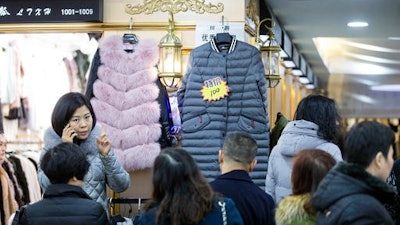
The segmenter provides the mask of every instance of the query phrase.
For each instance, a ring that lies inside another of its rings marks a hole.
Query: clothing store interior
[[[41,18],[46,14],[38,14],[37,19],[26,15],[15,17],[15,4],[0,3],[0,74],[1,129],[4,133],[8,142],[6,156],[12,162],[20,161],[21,166],[13,168],[16,174],[25,173],[25,176],[16,176],[16,178],[26,177],[21,186],[25,197],[24,202],[29,203],[37,201],[41,198],[42,191],[35,178],[40,153],[44,145],[43,136],[46,129],[51,126],[51,113],[58,99],[67,92],[79,92],[85,95],[89,82],[94,96],[103,90],[102,97],[120,101],[121,107],[132,104],[132,109],[146,94],[128,93],[130,87],[124,87],[125,90],[115,93],[105,87],[101,89],[93,79],[104,79],[117,86],[130,86],[121,79],[109,80],[96,73],[100,62],[96,62],[97,57],[109,48],[120,48],[125,52],[141,52],[143,59],[128,61],[117,54],[108,57],[125,67],[124,63],[157,71],[159,81],[162,85],[156,93],[166,92],[167,96],[160,105],[160,115],[165,115],[170,137],[168,141],[179,146],[184,136],[185,129],[179,106],[179,88],[184,84],[188,90],[190,85],[184,81],[184,75],[191,73],[195,74],[196,70],[189,67],[191,60],[196,63],[196,58],[191,53],[215,37],[221,38],[216,49],[222,52],[233,52],[231,41],[247,43],[246,48],[257,48],[261,53],[265,91],[265,104],[268,135],[283,117],[289,121],[293,119],[297,104],[305,97],[311,94],[319,94],[334,98],[324,81],[319,81],[318,73],[312,71],[312,61],[307,62],[306,53],[298,46],[302,41],[292,42],[286,28],[291,26],[282,24],[267,1],[253,0],[226,0],[187,1],[179,5],[176,0],[163,1],[119,0],[105,0],[101,1],[88,1],[81,6],[68,6],[68,1],[60,1],[67,7],[80,7],[81,11],[63,9],[60,16],[53,17],[54,23]],[[152,164],[155,157],[152,153],[140,155],[136,159],[133,151],[130,155],[117,155],[128,172],[131,180],[130,188],[122,193],[108,192],[110,213],[131,217],[139,213],[143,202],[152,196]],[[225,83],[219,79],[207,79],[204,84],[199,101],[206,102],[205,110],[212,110],[214,103],[234,95],[235,87]],[[347,129],[357,122],[368,120],[374,120],[392,127],[396,134],[395,156],[400,156],[398,133],[399,119],[392,117],[359,116],[347,110],[347,114],[341,117]],[[94,107],[98,124],[104,125],[106,134],[114,132],[110,127],[110,120],[128,124],[118,113],[104,108]],[[268,159],[260,158],[253,175],[260,187],[264,188],[265,171],[261,173]],[[109,135],[112,143],[122,142],[131,135],[121,136]],[[215,145],[215,155],[209,157],[217,159],[222,140]],[[137,100],[119,99],[123,91]],[[148,108],[149,112],[141,111],[137,118],[151,113],[154,109]],[[152,7],[153,2],[164,2],[164,7]],[[155,43],[156,53],[145,50]],[[143,50],[128,48],[143,43]],[[268,155],[269,147],[264,147],[262,153]],[[38,9],[47,1],[38,1]],[[22,5],[19,10],[28,10],[28,6]],[[124,152],[123,145],[118,145],[119,151]],[[205,148],[209,148],[208,141],[203,141]],[[226,34],[230,34],[228,40],[224,40]],[[186,134],[192,137],[188,127]],[[121,40],[121,47],[116,41]],[[199,116],[205,120],[209,118]]]

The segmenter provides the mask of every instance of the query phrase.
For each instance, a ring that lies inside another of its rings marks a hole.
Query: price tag
[[[217,77],[204,81],[203,89],[202,87],[201,92],[203,97],[203,100],[208,101],[216,101],[224,98],[228,96],[229,88],[226,81],[219,77]]]

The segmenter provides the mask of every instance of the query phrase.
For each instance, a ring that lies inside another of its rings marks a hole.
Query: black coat
[[[106,211],[101,204],[91,199],[80,187],[66,184],[52,184],[45,191],[43,199],[26,207],[25,211],[21,219],[21,225],[89,225],[104,225],[109,224]]]
[[[273,198],[254,183],[248,173],[243,170],[235,170],[221,175],[210,183],[214,191],[220,193],[226,197],[231,198],[235,203],[243,219],[245,225],[275,225],[274,216],[274,212],[275,204]]]
[[[386,183],[371,175],[358,165],[342,162],[337,165],[324,177],[313,196],[312,203],[316,210],[318,210],[317,219],[317,224],[329,225],[352,224],[362,225],[366,224],[383,225],[390,225],[394,223],[390,215],[382,204],[389,203],[395,199],[395,190]]]

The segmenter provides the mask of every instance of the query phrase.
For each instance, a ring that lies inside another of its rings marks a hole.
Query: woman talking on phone
[[[90,102],[83,94],[76,92],[70,92],[60,97],[55,106],[52,113],[51,120],[52,126],[47,129],[44,134],[44,146],[40,156],[40,161],[48,150],[62,142],[72,142],[78,144],[85,153],[90,165],[89,170],[84,179],[83,188],[86,193],[93,199],[102,204],[107,211],[107,200],[106,185],[115,192],[123,192],[129,187],[130,183],[129,174],[125,171],[112,150],[110,141],[100,125],[96,125],[96,117]],[[38,178],[43,192],[51,182],[39,167],[38,172]]]

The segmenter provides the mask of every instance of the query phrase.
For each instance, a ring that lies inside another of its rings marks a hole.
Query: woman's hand
[[[101,135],[96,138],[96,142],[98,149],[99,153],[103,156],[107,156],[109,154],[111,147],[111,143],[106,134],[103,128],[102,129]]]
[[[62,136],[61,139],[62,137],[62,142],[70,142],[72,143],[74,138],[77,137],[77,133],[76,132],[70,124],[67,124],[63,130]]]

